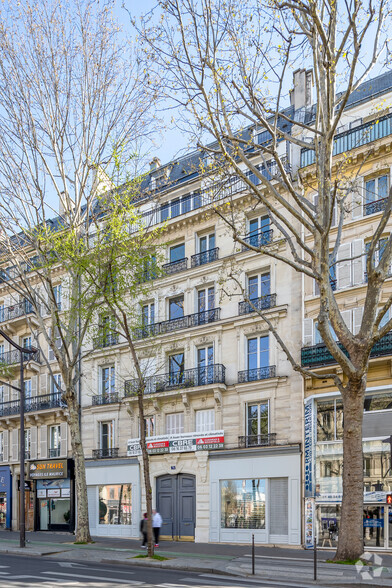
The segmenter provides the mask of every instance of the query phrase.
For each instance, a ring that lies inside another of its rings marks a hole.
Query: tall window
[[[27,459],[29,459],[30,455],[31,439],[31,431],[30,429],[26,429],[24,433],[25,437],[25,454]]]
[[[343,435],[343,405],[341,401],[335,399],[333,400],[317,402],[317,441],[333,441],[342,439]]]
[[[5,319],[5,306],[3,302],[0,305],[0,322],[3,322]]]
[[[170,247],[170,254],[169,259],[170,263],[174,263],[179,261],[185,258],[185,245],[186,244],[182,243],[181,244],[174,246]]]
[[[50,427],[49,432],[49,451],[50,457],[60,457],[61,433],[61,429],[60,425],[55,425]]]
[[[58,310],[61,310],[61,305],[62,299],[61,301],[62,289],[61,284],[60,284],[53,286],[53,293],[55,302],[57,306]]]
[[[115,368],[112,364],[112,366],[107,366],[101,367],[101,394],[105,396],[109,395],[115,392]]]
[[[374,178],[365,182],[365,214],[371,214],[377,212],[382,209],[376,207],[371,204],[388,197],[388,191],[389,179],[388,175],[383,175],[376,178]]]
[[[54,394],[60,394],[62,389],[62,381],[61,374],[59,373],[57,374],[53,374],[51,382],[51,393]]]
[[[4,401],[4,387],[2,384],[0,387],[0,403],[2,404]]]
[[[155,435],[155,417],[153,416],[146,416],[144,420],[145,428],[145,433],[146,437],[150,437]]]
[[[118,337],[116,331],[115,333],[116,328],[116,324],[115,317],[110,314],[106,314],[101,316],[101,343],[103,347],[109,346],[117,343]]]
[[[0,432],[0,461],[3,461],[4,457],[4,443],[3,432]]]
[[[176,385],[182,383],[184,379],[184,353],[179,353],[169,356],[169,371],[170,385]]]
[[[249,244],[256,247],[264,245],[270,241],[269,228],[270,230],[270,221],[268,216],[264,216],[249,220]]]
[[[169,302],[169,320],[177,319],[180,318],[184,317],[184,297],[183,295],[175,298],[170,299]]]
[[[215,427],[215,413],[214,409],[205,409],[201,410],[195,411],[195,432],[201,433],[205,433],[209,432],[214,431]]]
[[[155,320],[155,306],[154,302],[150,303],[149,303],[142,306],[142,326],[144,327],[151,324],[154,324]]]
[[[265,510],[266,480],[262,479],[250,479],[244,480],[223,480],[220,482],[221,490],[221,528],[265,529]]]
[[[184,432],[184,413],[172,413],[166,415],[166,434],[179,434]]]
[[[27,336],[22,339],[22,347],[25,348],[31,348],[32,346],[32,338],[31,336]]]
[[[247,436],[264,436],[268,435],[269,429],[269,408],[267,400],[266,402],[247,404]]]
[[[132,522],[132,488],[131,484],[125,484],[123,485],[113,485],[99,486],[99,500],[98,504],[99,518],[99,525],[130,525]]]
[[[100,422],[100,449],[107,452],[114,447],[114,421],[110,421],[106,422]]]
[[[197,294],[198,310],[199,313],[214,309],[215,307],[215,290],[214,286],[198,290]]]
[[[32,382],[29,378],[28,380],[24,380],[24,389],[25,401],[25,405],[28,406],[31,404],[32,394]]]
[[[4,361],[5,347],[4,343],[1,343],[0,346],[0,361]]]
[[[252,337],[247,340],[247,359],[249,375],[250,380],[253,376],[257,379],[258,375],[257,374],[258,370],[261,370],[269,366],[269,339],[268,335],[263,337]]]
[[[197,351],[198,375],[198,384],[203,385],[213,382],[214,362],[214,356],[213,347],[214,346],[210,345],[205,347],[199,348]]]
[[[215,248],[215,233],[211,233],[211,234],[199,237],[199,253],[203,253],[207,251],[211,250]]]
[[[253,276],[248,278],[248,295],[251,300],[259,298],[264,297],[270,294],[270,273]]]

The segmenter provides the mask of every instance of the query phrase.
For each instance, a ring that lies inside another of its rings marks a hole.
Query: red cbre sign
[[[196,445],[213,444],[219,444],[224,443],[224,436],[221,436],[217,437],[208,437],[196,438]]]

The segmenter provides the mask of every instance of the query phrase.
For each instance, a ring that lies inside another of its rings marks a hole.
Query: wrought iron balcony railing
[[[118,458],[119,448],[107,448],[105,449],[96,449],[92,450],[92,457],[95,459],[114,458]]]
[[[244,448],[266,446],[272,446],[276,445],[276,433],[270,433],[268,434],[252,435],[244,436],[240,436],[238,439],[240,448]]]
[[[216,308],[189,315],[172,319],[158,323],[151,324],[143,326],[134,330],[134,336],[136,340],[168,333],[181,329],[189,328],[206,324],[220,320],[220,308]]]
[[[386,206],[387,200],[387,198],[383,198],[376,201],[370,202],[364,204],[364,210],[365,216],[376,213],[384,211]]]
[[[343,153],[387,136],[392,134],[392,114],[389,114],[376,120],[370,121],[336,135],[334,139],[333,155],[337,155]],[[301,167],[305,167],[315,162],[315,154],[314,150],[306,148],[301,148]]]
[[[255,312],[255,310],[265,310],[270,308],[276,306],[276,294],[270,294],[257,298],[251,299],[250,302],[243,301],[239,303],[239,315],[242,315],[250,313]]]
[[[163,274],[169,275],[183,271],[187,269],[188,263],[188,258],[184,258],[179,260],[162,265],[162,268]]]
[[[197,267],[217,260],[218,258],[219,248],[218,247],[211,249],[191,256],[191,267]]]
[[[120,402],[120,398],[118,392],[110,392],[112,393],[107,393],[98,395],[94,395],[92,398],[92,405],[104,405],[116,403]]]
[[[276,366],[265,366],[265,367],[246,370],[238,372],[238,383],[242,383],[249,382],[276,377]]]
[[[100,336],[96,337],[93,341],[93,345],[94,349],[106,348],[115,345],[117,345],[119,341],[119,337],[118,334],[103,334]]]
[[[0,367],[15,365],[20,363],[20,352],[16,349],[14,349],[9,351],[0,353]],[[40,351],[35,352],[31,354],[25,353],[23,358],[25,362],[34,361],[41,364]]]
[[[12,320],[29,315],[30,314],[36,314],[32,304],[28,301],[23,301],[7,307],[0,307],[0,323]]]
[[[49,448],[49,457],[52,458],[60,457],[60,447],[55,447],[57,448]]]
[[[144,394],[150,394],[172,390],[203,386],[220,383],[225,384],[225,367],[221,364],[214,364],[204,367],[194,368],[181,371],[148,377],[145,381],[145,387]],[[139,386],[139,379],[125,381],[125,396],[128,397],[137,394]]]
[[[262,230],[255,233],[250,233],[245,236],[244,241],[249,245],[253,247],[261,247],[267,245],[272,242],[273,230],[269,229],[270,230]],[[242,245],[242,251],[248,250],[248,247],[246,245]]]
[[[323,343],[308,347],[303,347],[301,351],[301,362],[302,366],[310,367],[313,366],[320,366],[336,364],[336,361]],[[392,331],[388,333],[374,345],[370,353],[370,358],[373,358],[392,355]],[[343,352],[348,356],[348,353],[341,343],[337,344]]]
[[[55,408],[59,407],[64,408],[66,405],[61,398],[61,393],[56,393],[54,394],[48,394],[25,399],[25,412],[33,412]],[[12,401],[0,403],[0,416],[9,416],[19,414],[20,410],[20,400],[14,400]]]

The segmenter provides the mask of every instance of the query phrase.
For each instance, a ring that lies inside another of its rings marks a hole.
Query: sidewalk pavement
[[[19,536],[18,532],[0,531],[0,553],[41,557],[71,562],[86,561],[115,565],[150,566],[161,568],[196,572],[241,578],[247,578],[249,582],[264,580],[288,582],[301,587],[314,585],[331,586],[373,586],[392,587],[392,554],[373,554],[370,563],[377,565],[359,568],[347,565],[330,564],[325,561],[333,557],[333,551],[322,550],[318,551],[318,581],[313,583],[313,552],[299,548],[268,546],[256,546],[255,576],[251,574],[251,549],[249,545],[214,544],[163,541],[155,552],[169,559],[164,561],[135,559],[136,555],[145,554],[145,550],[140,548],[140,542],[134,539],[94,537],[95,543],[87,545],[75,545],[73,536],[65,533],[33,532],[26,533],[27,544],[25,549],[19,548]]]

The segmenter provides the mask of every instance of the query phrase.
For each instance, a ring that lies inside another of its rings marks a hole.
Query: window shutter
[[[309,346],[313,345],[313,319],[307,318],[303,320],[303,344]]]
[[[18,459],[18,429],[13,429],[11,432],[11,461],[17,461]]]
[[[49,361],[53,361],[55,360],[55,356],[50,344],[48,344],[48,359]],[[50,328],[49,327],[48,332],[49,338],[51,338],[52,329]]]
[[[10,391],[10,400],[18,400],[19,398],[20,393],[16,390],[13,388],[11,388]],[[19,380],[13,380],[11,383],[15,388],[19,388],[20,385]]]
[[[31,395],[32,397],[36,397],[37,395],[37,383],[38,377],[35,375],[36,376],[32,376],[31,380],[31,384],[32,390]]]
[[[347,244],[342,244],[339,248],[337,256],[338,263],[337,264],[337,288],[340,289],[347,287],[351,285],[351,244],[349,243]],[[339,259],[343,259],[347,261],[339,262]]]
[[[352,218],[354,219],[359,218],[363,216],[363,178],[357,178],[353,184],[352,193]]]
[[[341,315],[344,322],[350,331],[352,331],[352,310],[341,311]]]
[[[352,284],[362,284],[364,280],[364,243],[362,239],[357,239],[352,242],[352,257],[355,258],[358,256],[362,256],[352,260]]]
[[[30,458],[33,460],[37,459],[37,442],[38,430],[36,426],[32,426],[30,429]]]
[[[40,375],[40,391],[41,395],[44,395],[48,393],[47,388],[47,374],[44,374]]]
[[[359,332],[362,320],[364,309],[363,307],[358,307],[353,309],[353,333],[354,335],[358,333]]]
[[[60,457],[67,457],[67,424],[68,423],[64,422],[60,424]]]
[[[3,432],[3,461],[8,461],[9,459],[9,432],[10,431],[6,430],[4,431]]]
[[[320,294],[320,291],[318,283],[316,280],[313,280],[314,284],[314,295],[316,295],[316,296]]]
[[[288,535],[288,478],[270,478],[270,507],[269,511],[270,529],[270,535]]]
[[[3,400],[4,402],[8,402],[10,399],[10,390],[11,390],[8,385],[4,385],[3,390]]]
[[[41,425],[40,430],[40,458],[42,459],[46,459],[47,457],[47,444],[48,446],[47,440],[48,434],[47,429],[47,425]]]

